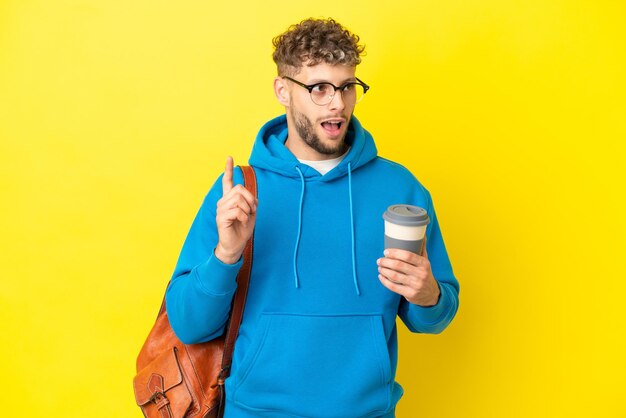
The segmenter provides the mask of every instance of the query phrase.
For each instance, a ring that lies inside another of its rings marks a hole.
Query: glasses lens
[[[315,85],[311,90],[311,97],[313,102],[319,105],[325,105],[331,102],[334,95],[334,88],[331,84],[327,83],[321,83]]]
[[[344,93],[344,97],[345,101],[349,97],[356,103],[360,102],[363,97],[365,93],[365,90],[363,86],[359,84],[352,84]]]

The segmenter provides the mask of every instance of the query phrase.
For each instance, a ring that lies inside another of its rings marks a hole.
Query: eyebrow
[[[333,83],[327,80],[323,79],[314,79],[309,82],[305,84],[309,85],[313,85],[315,84],[326,83],[333,84]],[[352,82],[357,82],[356,77],[351,77],[341,82],[338,86],[339,87]]]

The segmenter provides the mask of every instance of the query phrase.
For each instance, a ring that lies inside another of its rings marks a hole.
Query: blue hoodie
[[[353,116],[346,139],[352,148],[339,165],[325,175],[302,163],[285,147],[287,124],[284,115],[265,123],[257,136],[249,162],[255,169],[258,186],[258,203],[252,270],[244,315],[235,348],[230,376],[226,381],[226,418],[271,417],[349,418],[394,417],[394,407],[404,392],[395,379],[398,356],[396,316],[414,333],[439,333],[449,324],[457,312],[459,286],[451,267],[429,192],[404,167],[379,157],[371,136]],[[223,333],[236,286],[236,275],[243,261],[227,266],[213,255],[218,239],[215,223],[216,203],[222,194],[220,177],[208,193],[195,219],[182,249],[166,298],[169,320],[178,337],[187,344],[210,340]],[[419,307],[385,288],[379,281],[376,260],[382,256],[384,245],[384,224],[382,215],[388,206],[400,203],[426,208],[431,221],[427,229],[427,253],[441,292],[439,302],[433,307]],[[241,170],[235,170],[235,183],[243,184]]]

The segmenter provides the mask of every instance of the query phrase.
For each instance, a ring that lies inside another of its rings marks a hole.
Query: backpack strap
[[[253,247],[254,231],[243,250],[243,263],[237,277],[237,289],[234,296],[229,323],[226,333],[221,372],[218,378],[218,383],[223,385],[224,380],[229,376],[234,346],[243,314],[251,271],[253,255]],[[257,188],[255,172],[253,168],[249,166],[240,166],[244,176],[244,186],[257,198]]]

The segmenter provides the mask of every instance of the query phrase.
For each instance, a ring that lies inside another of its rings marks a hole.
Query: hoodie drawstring
[[[353,206],[352,189],[351,162],[348,165],[348,180],[349,192],[350,214],[351,238],[352,271],[354,287],[358,296],[361,294],[359,289],[356,271],[356,259],[354,215]],[[297,258],[302,228],[302,219],[303,203],[305,191],[305,180],[302,172],[298,166],[296,166],[296,170],[298,171],[301,181],[302,186],[299,206],[298,221],[298,227],[293,259],[293,270],[294,274],[295,288],[299,288],[299,279],[297,269]]]
[[[349,191],[350,213],[351,229],[352,249],[352,263],[353,281],[356,292],[360,297],[360,292],[357,279],[356,270],[356,256],[355,243],[354,220],[352,190],[351,165],[351,163],[348,163],[348,175]]]
[[[301,184],[302,184],[300,200],[299,208],[298,225],[297,237],[295,247],[294,249],[293,264],[295,287],[299,289],[299,280],[297,270],[297,255],[298,251],[302,225],[302,218],[303,202],[305,190],[305,181],[302,172],[298,166],[296,166],[296,170],[297,170],[301,179]]]

